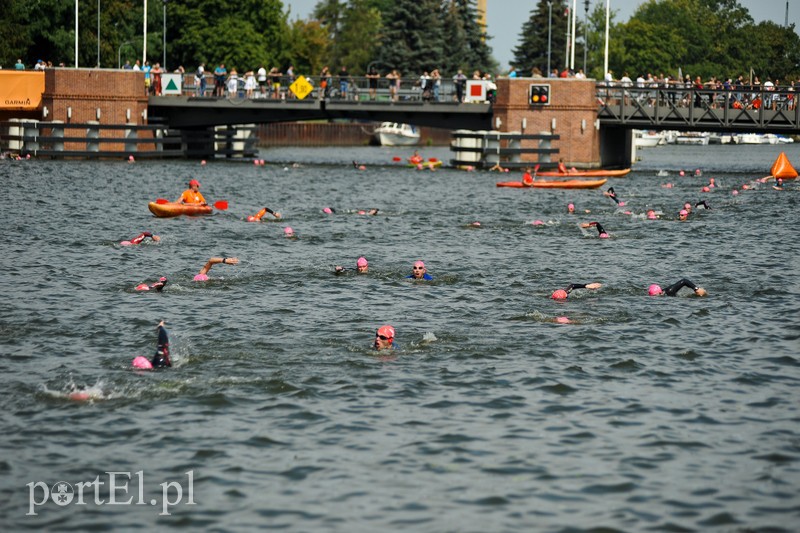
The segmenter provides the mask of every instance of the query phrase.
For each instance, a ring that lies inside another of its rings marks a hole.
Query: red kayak
[[[570,178],[577,177],[623,177],[630,173],[632,169],[624,169],[620,170],[595,170],[575,171],[571,171],[567,173],[563,173],[556,171],[543,171],[537,172],[536,176]]]
[[[532,186],[526,186],[520,181],[497,182],[496,187],[528,188],[557,188],[580,189],[591,189],[598,188],[607,182],[607,179],[599,179],[597,180],[535,180]]]

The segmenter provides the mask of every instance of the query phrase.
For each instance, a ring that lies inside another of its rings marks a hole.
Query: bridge
[[[448,129],[489,130],[493,128],[493,106],[489,103],[459,104],[450,100],[437,102],[411,98],[398,101],[347,100],[310,98],[305,100],[289,99],[252,99],[199,96],[150,96],[148,103],[150,123],[160,123],[176,129],[204,128],[223,125],[343,119],[383,122],[401,122]],[[800,108],[796,104],[794,91],[786,89],[768,90],[752,87],[730,90],[683,88],[650,88],[610,86],[600,83],[596,85],[597,115],[601,127],[656,130],[773,133],[800,134]],[[529,79],[532,84],[549,81]]]

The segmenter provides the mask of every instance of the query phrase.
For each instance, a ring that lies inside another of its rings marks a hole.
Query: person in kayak
[[[253,216],[248,216],[247,219],[248,222],[260,222],[264,216],[268,213],[274,216],[277,220],[281,219],[281,215],[279,212],[275,212],[269,208],[263,207],[257,214]]]
[[[600,223],[595,221],[595,222],[586,223],[582,223],[580,226],[583,228],[596,227],[597,231],[598,229],[599,238],[609,238],[609,235],[604,229]]]
[[[684,287],[687,287],[694,291],[695,295],[702,297],[707,295],[707,291],[703,288],[696,285],[691,281],[685,278],[683,278],[677,282],[663,289],[657,284],[651,284],[648,289],[648,294],[651,296],[676,296],[679,290]]]
[[[359,274],[368,273],[368,262],[366,258],[362,256],[357,259],[355,271]],[[335,266],[335,274],[343,273],[352,269],[349,269],[339,265]]]
[[[155,242],[160,242],[160,237],[151,233],[152,232],[145,231],[137,236],[130,240],[121,241],[119,245],[125,246],[138,245],[142,243],[146,238],[151,238]]]
[[[558,167],[557,168],[559,173],[564,174],[568,174],[569,172],[563,160],[563,158],[561,158],[558,163]]]
[[[567,299],[569,295],[573,290],[578,289],[584,289],[582,288],[593,290],[600,288],[602,284],[595,282],[587,284],[571,284],[563,289],[558,289],[554,291],[551,295],[551,299],[558,300],[562,300]]]
[[[223,258],[219,257],[211,257],[205,265],[201,269],[198,274],[194,276],[193,281],[207,281],[209,278],[208,273],[212,267],[216,264],[224,264],[235,265],[239,263],[238,258],[234,257],[227,257]]]
[[[178,202],[182,204],[201,205],[208,205],[204,197],[199,191],[200,183],[195,179],[191,179],[189,182],[189,188],[183,192]]]
[[[425,265],[423,261],[416,261],[413,266],[411,275],[407,276],[406,275],[406,279],[429,280],[433,280],[433,277],[429,274],[427,272]]]
[[[535,178],[531,173],[530,167],[526,168],[525,172],[522,177],[522,185],[526,187],[533,187]]]
[[[395,330],[393,326],[389,325],[383,325],[376,331],[375,340],[373,346],[376,351],[387,350],[391,350],[399,348],[394,342]]]

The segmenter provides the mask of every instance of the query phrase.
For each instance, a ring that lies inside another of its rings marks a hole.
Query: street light
[[[163,52],[162,68],[165,72],[167,70],[166,61],[166,8],[168,0],[163,0],[163,42],[162,49],[163,47],[162,53]]]
[[[547,65],[547,76],[545,77],[550,77],[551,69],[551,52],[552,30],[552,1],[548,0],[549,15],[548,32],[548,42]]]
[[[584,47],[584,52],[583,71],[585,75],[587,71],[587,63],[588,41],[588,27],[589,23],[588,19],[588,15],[590,0],[584,0],[585,10]]]
[[[97,0],[97,68],[100,68],[100,0]]]

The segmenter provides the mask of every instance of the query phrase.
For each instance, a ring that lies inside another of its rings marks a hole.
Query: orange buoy
[[[798,177],[798,173],[789,161],[785,153],[782,151],[769,171],[772,177],[786,179],[794,179]]]

